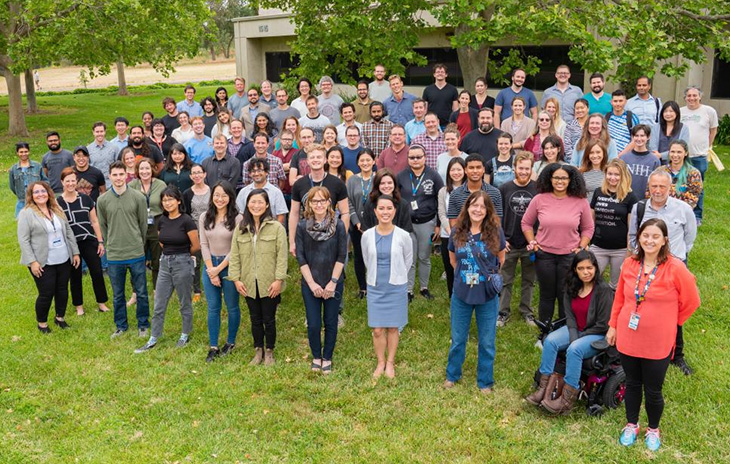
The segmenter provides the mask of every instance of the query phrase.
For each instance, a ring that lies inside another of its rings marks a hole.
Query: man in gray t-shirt
[[[44,172],[54,193],[62,193],[63,189],[61,181],[61,173],[64,168],[69,167],[74,167],[75,163],[73,158],[73,154],[68,150],[61,148],[61,144],[60,135],[55,131],[47,133],[46,140],[49,151],[43,155],[41,165]]]
[[[318,98],[318,108],[320,113],[329,119],[332,124],[336,126],[340,124],[340,107],[344,102],[340,96],[333,93],[333,81],[331,77],[327,76],[323,76],[319,82],[321,94]]]
[[[274,124],[278,131],[283,131],[283,123],[285,119],[292,116],[296,118],[297,120],[302,116],[298,110],[288,105],[288,93],[286,89],[281,88],[276,91],[276,96],[277,106],[271,110],[269,114]]]

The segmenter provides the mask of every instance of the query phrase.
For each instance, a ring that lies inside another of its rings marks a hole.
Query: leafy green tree
[[[210,52],[212,61],[216,59],[216,50],[220,50],[226,59],[230,57],[230,51],[234,38],[234,23],[231,21],[235,18],[255,15],[256,11],[250,4],[248,0],[207,0],[208,7],[212,13],[212,17],[216,27],[216,32],[209,31],[208,39],[204,42],[206,47]]]

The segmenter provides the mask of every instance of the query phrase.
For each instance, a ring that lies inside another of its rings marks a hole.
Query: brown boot
[[[543,400],[550,400],[554,399],[559,398],[562,393],[563,383],[563,378],[562,374],[552,373],[549,378]]]
[[[255,348],[255,355],[254,357],[249,364],[252,365],[260,365],[263,360],[263,348]]]
[[[527,402],[535,406],[539,406],[545,396],[545,392],[547,391],[547,386],[550,376],[546,375],[540,375],[539,385],[536,391],[529,395],[525,398]]]
[[[554,400],[548,400],[550,399],[543,400],[542,405],[545,409],[554,414],[561,414],[565,415],[570,413],[574,406],[578,396],[579,390],[575,389],[569,385],[564,385],[564,386],[562,395]]]
[[[273,349],[268,349],[268,347],[265,351],[264,356],[264,365],[266,366],[270,366],[275,364],[275,361],[273,353]]]

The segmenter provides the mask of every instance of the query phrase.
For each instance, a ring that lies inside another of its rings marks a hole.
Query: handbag
[[[470,241],[469,243],[473,254],[476,258],[480,271],[484,277],[485,287],[485,296],[488,301],[500,294],[503,287],[503,279],[498,266],[495,266],[487,261],[487,257],[481,253],[481,250],[477,249],[475,243]],[[494,256],[490,254],[488,256]]]

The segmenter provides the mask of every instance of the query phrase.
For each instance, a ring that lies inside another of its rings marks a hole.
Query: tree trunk
[[[216,56],[215,45],[216,44],[212,43],[209,46],[210,56],[211,54],[211,60],[214,61],[216,60]]]
[[[118,95],[125,96],[129,94],[128,92],[124,68],[124,63],[122,59],[119,59],[116,63],[118,78]]]
[[[224,49],[224,55],[226,59],[230,58],[230,51],[234,38],[235,37],[231,36],[228,41],[226,46]]]
[[[489,44],[482,44],[480,47],[475,49],[470,47],[462,46],[456,48],[460,67],[464,81],[464,87],[474,94],[475,80],[480,77],[486,78],[488,60]],[[477,13],[486,20],[490,20],[494,12],[494,5]],[[458,36],[469,31],[469,27],[465,25],[460,25],[455,28],[455,35]]]
[[[26,69],[24,73],[25,77],[26,93],[27,106],[28,112],[32,114],[38,112],[38,110],[33,73],[31,69]]]
[[[20,76],[13,74],[5,65],[0,65],[0,70],[6,81],[8,92],[9,101],[8,108],[9,120],[8,135],[13,136],[28,136],[29,134],[26,125],[26,121],[22,101],[22,92]]]

